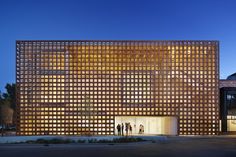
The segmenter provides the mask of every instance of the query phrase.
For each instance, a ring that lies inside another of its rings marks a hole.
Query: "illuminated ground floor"
[[[117,127],[120,123],[121,127],[123,123],[124,127],[124,131],[123,129],[124,134],[133,135],[138,135],[136,134],[143,135],[178,135],[178,124],[177,117],[171,116],[126,116],[116,116],[115,119],[115,126]],[[116,127],[115,133],[116,134],[118,134],[118,129]],[[127,129],[127,124],[130,127],[128,128]]]

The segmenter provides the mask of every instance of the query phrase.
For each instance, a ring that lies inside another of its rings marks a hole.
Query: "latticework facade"
[[[219,71],[219,43],[216,41],[16,41],[16,71],[17,93],[17,135],[80,135],[84,134],[101,135],[114,135],[115,125],[115,116],[174,116],[178,117],[178,135],[211,135],[218,134],[219,128],[219,93],[218,89]]]

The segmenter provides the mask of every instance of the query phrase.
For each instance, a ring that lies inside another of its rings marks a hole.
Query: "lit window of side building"
[[[131,134],[140,134],[140,126],[144,130],[141,134],[200,135],[214,135],[219,133],[219,42],[217,41],[16,41],[16,71],[17,93],[17,135],[24,135],[112,135],[118,133],[116,128],[118,124],[130,125],[133,129]]]

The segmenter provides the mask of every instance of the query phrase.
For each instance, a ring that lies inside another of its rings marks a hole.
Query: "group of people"
[[[118,134],[118,136],[124,136],[124,129],[125,131],[126,136],[133,134],[132,133],[132,125],[131,127],[130,123],[125,123],[125,126],[122,122],[122,124],[118,124],[116,127]]]
[[[124,131],[125,129],[125,134],[126,136],[131,135],[132,135],[132,130],[133,130],[132,126],[128,121],[126,124],[125,122],[125,126],[122,122],[122,124],[118,124],[116,127],[118,134],[118,136],[124,136]],[[144,126],[141,124],[140,123],[139,130],[139,134],[143,134],[144,132]],[[136,125],[134,123],[134,130],[136,129]]]

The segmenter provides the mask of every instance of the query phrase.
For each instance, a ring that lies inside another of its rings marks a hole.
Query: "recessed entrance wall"
[[[236,130],[236,120],[227,120],[227,130],[228,132],[233,131],[235,132]]]
[[[146,135],[151,134],[173,135],[177,135],[178,134],[177,127],[178,129],[177,117],[165,117],[143,116],[116,116],[115,119],[115,128],[119,123],[120,125],[123,123],[125,127],[125,123],[129,123],[131,125],[132,129],[132,134],[140,134],[140,125],[142,125],[144,130],[142,134]],[[115,133],[118,134],[117,129],[115,129]],[[125,132],[125,129],[124,130]]]

